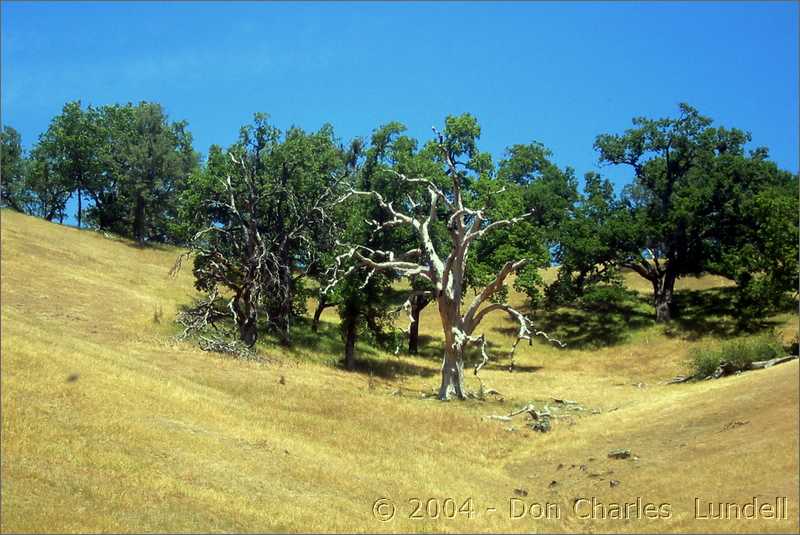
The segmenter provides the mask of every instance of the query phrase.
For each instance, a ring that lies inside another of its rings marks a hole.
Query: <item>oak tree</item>
[[[406,173],[403,164],[393,171],[396,183],[405,190],[406,196],[387,197],[375,190],[351,190],[341,200],[356,196],[371,197],[383,211],[384,219],[372,221],[375,233],[395,227],[410,229],[415,235],[416,247],[400,251],[377,249],[361,244],[352,244],[338,258],[338,269],[332,271],[332,285],[340,274],[350,272],[355,266],[344,269],[350,259],[376,273],[388,272],[407,277],[420,277],[432,286],[444,337],[444,353],[439,398],[444,400],[453,395],[460,399],[465,399],[464,376],[465,351],[471,346],[479,347],[483,358],[475,367],[476,373],[488,360],[485,334],[475,334],[483,319],[494,311],[506,312],[520,325],[514,348],[520,340],[546,334],[533,328],[530,318],[500,299],[493,300],[503,288],[508,277],[528,264],[531,258],[509,259],[486,285],[470,300],[466,294],[465,278],[471,245],[499,229],[519,224],[533,214],[521,213],[514,217],[494,219],[476,197],[470,194],[469,187],[487,167],[487,155],[477,150],[480,129],[474,117],[466,115],[446,118],[444,130],[422,150],[433,152],[440,171],[423,176]],[[437,223],[443,223],[448,237],[447,242],[436,244],[431,231]],[[499,195],[515,185],[496,181],[497,189],[492,195]]]

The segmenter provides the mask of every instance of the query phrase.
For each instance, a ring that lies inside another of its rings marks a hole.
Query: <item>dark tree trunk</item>
[[[240,339],[247,347],[251,347],[257,342],[257,315],[253,312],[243,318],[238,325]]]
[[[327,299],[325,295],[320,295],[314,314],[312,324],[312,332],[317,333],[319,326],[321,314],[322,314],[327,305]]]
[[[357,337],[357,321],[346,320],[345,327],[345,368],[351,371],[355,369],[355,345]]]
[[[145,223],[145,204],[144,199],[141,193],[137,194],[134,222],[134,237],[139,244],[144,243]]]
[[[274,332],[278,339],[278,342],[283,346],[287,347],[291,345],[290,326],[290,321],[291,307],[286,305],[286,300],[281,300],[272,307],[271,306],[270,317],[270,322]]]
[[[409,333],[408,352],[413,355],[418,354],[419,323],[420,309],[412,308],[411,313],[414,322],[410,326]]]
[[[82,224],[82,191],[80,187],[78,187],[77,192],[77,218],[78,228],[81,228]]]
[[[419,340],[419,321],[422,310],[430,303],[431,298],[427,296],[418,295],[411,298],[411,316],[413,321],[410,326],[409,333],[409,338],[408,349],[409,353],[414,355],[418,354]]]
[[[240,339],[247,347],[251,347],[256,343],[258,336],[257,328],[258,312],[257,307],[251,302],[251,296],[249,292],[245,290],[236,297],[237,324]]]
[[[292,313],[293,283],[288,259],[288,255],[284,255],[279,275],[279,287],[277,290],[277,295],[270,301],[269,312],[269,320],[273,330],[278,338],[280,344],[287,347],[291,345],[290,326],[290,321]]]
[[[289,329],[292,310],[293,293],[292,266],[287,233],[283,211],[279,210],[275,213],[275,232],[281,241],[278,253],[280,264],[278,278],[278,285],[275,296],[269,300],[269,317],[270,323],[279,340],[280,344],[287,347],[291,345],[291,341]],[[289,179],[289,169],[284,162],[280,180],[282,185],[279,203],[286,203],[287,196],[286,189]]]
[[[275,319],[271,320],[280,345],[287,347],[291,346],[290,325],[290,321],[289,317],[290,313],[284,303],[282,303],[278,306],[278,310],[273,310],[272,317]]]
[[[674,289],[674,285],[676,278],[674,273],[669,270],[662,278],[658,278],[653,281],[654,293],[654,304],[656,311],[656,322],[663,323],[671,321],[672,317],[672,305]]]
[[[258,312],[259,299],[261,289],[255,286],[255,271],[258,265],[257,261],[258,253],[256,238],[256,226],[255,221],[250,221],[249,238],[246,247],[247,257],[243,277],[242,286],[237,290],[234,303],[236,314],[236,321],[239,332],[239,338],[247,347],[251,347],[256,343],[258,336]]]

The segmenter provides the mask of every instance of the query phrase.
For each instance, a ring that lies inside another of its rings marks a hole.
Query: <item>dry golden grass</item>
[[[798,531],[798,362],[717,381],[667,387],[658,382],[681,372],[687,349],[697,342],[666,335],[660,327],[642,327],[628,342],[592,349],[557,350],[539,343],[519,348],[517,372],[508,373],[501,364],[490,365],[482,375],[486,384],[504,393],[505,401],[441,403],[420,397],[437,385],[436,341],[439,334],[433,306],[424,311],[422,330],[429,340],[427,356],[414,358],[372,353],[374,364],[391,363],[404,373],[370,376],[304,360],[334,361],[338,355],[300,348],[293,354],[272,353],[273,364],[246,363],[203,352],[173,339],[175,311],[193,297],[190,270],[184,269],[174,281],[166,276],[178,253],[172,249],[140,249],[132,244],[2,211],[2,532],[184,531]],[[788,497],[788,520],[700,521],[692,519],[694,496],[717,502]],[[557,421],[549,434],[532,433],[520,424],[481,420],[485,414],[502,414],[529,400],[543,403],[553,397],[572,399],[591,409]],[[609,503],[636,500],[672,503],[670,520],[587,520],[575,518],[571,503],[578,496]],[[473,499],[474,518],[409,519],[411,498]],[[523,501],[560,503],[561,520],[509,519],[509,504],[516,488],[529,492]],[[398,505],[394,520],[380,523],[373,515],[373,503],[384,496]],[[509,324],[499,316],[486,329],[503,348],[510,342]],[[631,448],[639,460],[608,460],[607,451],[619,447]],[[786,337],[793,336],[798,318],[784,315]],[[328,310],[328,334],[335,329],[335,311]],[[691,284],[717,284],[701,278]]]

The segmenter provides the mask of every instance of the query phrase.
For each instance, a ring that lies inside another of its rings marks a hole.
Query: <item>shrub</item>
[[[721,363],[721,351],[708,348],[694,348],[690,354],[689,363],[694,375],[698,377],[706,377],[711,376]]]
[[[755,337],[739,339],[724,343],[717,348],[695,348],[690,354],[689,361],[695,375],[699,377],[709,377],[723,362],[727,362],[733,372],[748,370],[752,362],[767,360],[785,355],[782,342],[779,337],[774,334],[768,334]]]

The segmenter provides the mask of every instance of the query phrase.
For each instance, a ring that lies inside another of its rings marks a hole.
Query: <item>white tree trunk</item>
[[[447,400],[453,397],[461,400],[466,399],[464,384],[464,373],[463,350],[445,346],[442,368],[442,378],[438,398],[441,400]]]
[[[463,340],[459,340],[456,335],[457,332],[463,332],[463,324],[461,316],[459,303],[442,293],[437,299],[444,337],[444,351],[442,367],[442,378],[439,393],[439,400],[446,400],[453,396],[459,399],[465,399],[464,378],[464,347]]]

